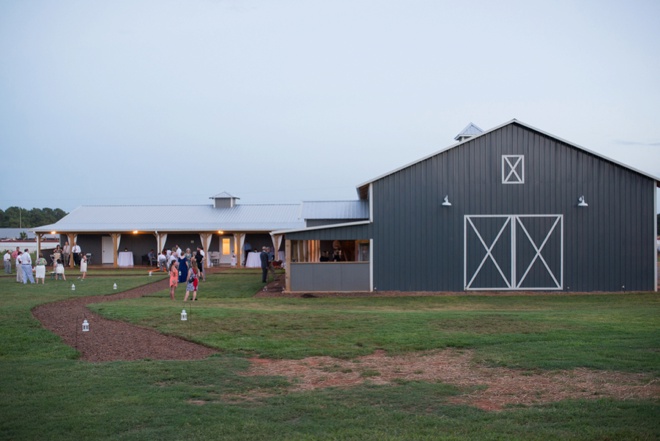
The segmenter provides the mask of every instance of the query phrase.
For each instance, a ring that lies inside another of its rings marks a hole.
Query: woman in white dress
[[[43,285],[44,283],[45,285],[45,278],[47,261],[46,260],[43,256],[41,253],[39,259],[37,259],[36,264],[35,273],[36,283],[38,284],[40,279]]]
[[[81,257],[80,266],[80,271],[82,275],[81,277],[78,277],[83,280],[86,278],[87,268],[87,257],[88,256],[84,255]]]

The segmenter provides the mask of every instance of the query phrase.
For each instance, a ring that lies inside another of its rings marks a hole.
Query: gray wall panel
[[[374,182],[374,222],[373,227],[375,284],[379,290],[463,291],[463,267],[464,249],[463,224],[465,215],[502,214],[513,215],[548,214],[563,215],[564,289],[573,291],[616,290],[654,290],[654,257],[648,242],[654,240],[653,219],[654,180],[517,124],[511,124],[484,136],[429,158]],[[525,184],[502,184],[501,157],[506,154],[524,155]],[[534,267],[529,280],[540,284],[548,276]],[[589,207],[577,208],[577,199],[584,194]],[[548,260],[556,262],[561,258],[557,253],[546,250]],[[453,206],[445,209],[441,204],[446,193]],[[486,280],[498,280],[497,274],[482,274]],[[521,256],[529,259],[533,251],[521,250]]]
[[[291,291],[298,292],[302,292],[306,291],[313,292],[356,291],[369,291],[369,263],[336,263],[329,262],[325,263],[290,263],[291,281]]]

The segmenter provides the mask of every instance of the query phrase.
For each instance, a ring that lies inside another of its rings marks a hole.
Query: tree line
[[[0,228],[33,228],[54,223],[68,214],[60,208],[53,209],[49,208],[34,208],[30,210],[14,206],[8,208],[4,211],[0,209]]]

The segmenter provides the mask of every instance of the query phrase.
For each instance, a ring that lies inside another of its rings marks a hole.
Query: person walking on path
[[[23,269],[23,284],[27,284],[28,279],[32,285],[35,283],[33,274],[31,257],[28,249],[26,248],[23,254],[21,254],[21,265]]]
[[[40,254],[40,256],[37,260],[36,262],[35,275],[36,282],[38,285],[40,278],[42,284],[45,284],[45,278],[47,262],[45,258],[44,259],[43,254]]]

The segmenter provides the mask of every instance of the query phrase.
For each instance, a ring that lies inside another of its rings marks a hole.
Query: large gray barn
[[[463,140],[446,149],[357,186],[360,199],[369,202],[369,221],[285,232],[290,265],[286,289],[292,291],[392,290],[405,291],[532,290],[592,291],[656,290],[656,191],[658,179],[515,120]],[[347,261],[317,263],[320,250],[331,246],[336,250],[346,246],[352,255]]]

